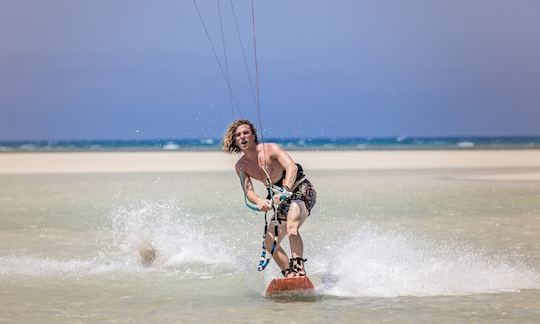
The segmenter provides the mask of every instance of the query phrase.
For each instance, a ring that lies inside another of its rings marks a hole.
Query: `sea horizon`
[[[268,138],[264,142],[275,142],[290,150],[401,150],[478,149],[540,149],[540,136],[421,136],[394,136],[392,137],[324,137],[318,138],[310,137]],[[125,139],[51,140],[0,140],[0,152],[56,152],[85,151],[213,151],[221,149],[222,142],[221,138],[202,137],[193,138]]]

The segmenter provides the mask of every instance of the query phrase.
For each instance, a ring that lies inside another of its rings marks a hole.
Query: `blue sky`
[[[260,96],[263,131],[266,137],[412,136],[540,135],[540,25],[538,1],[426,1],[304,1],[255,1],[256,34],[260,79]],[[136,139],[220,137],[233,118],[243,117],[256,120],[257,114],[232,17],[230,0],[220,0],[231,85],[241,113],[233,113],[227,88],[192,1],[86,0],[2,0],[0,6],[0,140],[35,139]],[[234,6],[252,78],[254,73],[250,0],[234,0]],[[214,45],[223,64],[223,52],[217,1],[197,0]]]

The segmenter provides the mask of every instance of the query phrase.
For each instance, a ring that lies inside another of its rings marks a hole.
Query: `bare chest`
[[[263,157],[259,157],[257,163],[246,161],[242,162],[242,167],[249,176],[263,183],[266,183],[267,176],[265,171],[265,169],[273,183],[277,182],[282,176],[284,170],[282,166],[276,161],[270,159],[266,159]]]

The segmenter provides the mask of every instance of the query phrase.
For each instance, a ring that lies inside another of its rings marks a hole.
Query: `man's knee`
[[[304,219],[307,215],[307,210],[303,202],[299,201],[293,201],[290,206],[289,211],[287,215],[287,219],[289,220],[296,221]]]
[[[295,223],[288,223],[287,226],[287,234],[290,236],[295,236],[299,235],[299,224]]]

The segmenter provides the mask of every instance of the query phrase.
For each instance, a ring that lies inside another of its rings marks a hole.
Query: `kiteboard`
[[[270,283],[266,291],[265,295],[270,296],[285,293],[307,293],[311,292],[314,288],[313,284],[307,276],[298,276],[300,277],[281,278],[273,279]]]

